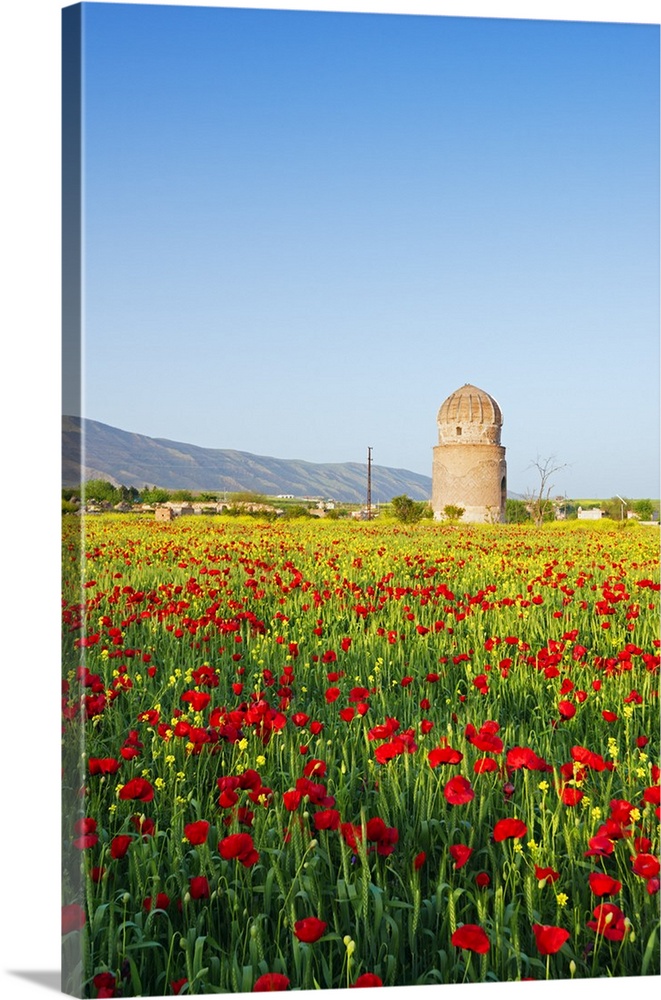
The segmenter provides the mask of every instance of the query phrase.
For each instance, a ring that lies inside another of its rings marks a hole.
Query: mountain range
[[[62,430],[62,486],[74,486],[83,480],[103,479],[118,485],[140,488],[156,486],[171,490],[230,492],[252,491],[271,496],[319,497],[349,503],[361,503],[366,500],[367,482],[367,464],[354,462],[338,463],[316,463],[267,457],[230,449],[211,449],[125,431],[97,421],[73,416],[64,416]],[[431,496],[431,477],[405,470],[372,465],[372,502],[387,502],[394,496],[405,494],[416,500],[428,500]]]

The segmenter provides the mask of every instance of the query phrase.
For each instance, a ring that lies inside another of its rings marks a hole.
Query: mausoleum
[[[433,450],[432,481],[432,506],[435,519],[443,519],[445,506],[464,508],[463,522],[501,522],[505,520],[505,507],[507,494],[505,450],[501,443],[502,412],[496,400],[486,392],[469,383],[449,395],[438,411],[438,443]]]

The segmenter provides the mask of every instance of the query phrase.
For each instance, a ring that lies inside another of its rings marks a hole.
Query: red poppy
[[[122,859],[126,854],[133,838],[129,835],[118,835],[113,838],[110,845],[110,854],[113,859]]]
[[[170,897],[165,893],[161,892],[153,899],[150,897],[146,897],[143,901],[143,907],[148,913],[153,909],[159,909],[166,910],[170,904]]]
[[[189,889],[191,898],[193,899],[210,898],[210,888],[207,878],[203,876],[195,876],[190,878],[189,883]]]
[[[631,812],[634,807],[628,800],[620,799],[612,799],[610,802],[610,817],[616,824],[623,825],[628,825],[631,821]]]
[[[576,712],[576,708],[574,704],[566,700],[561,700],[558,705],[558,710],[563,719],[568,720],[574,716]]]
[[[291,812],[295,811],[298,807],[303,797],[302,791],[294,789],[283,793],[283,802],[287,810]]]
[[[581,746],[573,746],[571,749],[571,756],[573,760],[593,769],[600,772],[606,769],[607,765],[604,759],[601,755]]]
[[[205,843],[207,838],[210,826],[209,822],[205,820],[202,820],[184,825],[184,835],[191,845],[199,845]]]
[[[448,746],[446,747],[439,747],[431,750],[428,754],[427,758],[429,763],[432,768],[436,768],[439,764],[456,764],[463,760],[463,753]]]
[[[377,841],[384,835],[387,828],[384,820],[379,817],[375,817],[367,821],[366,828],[366,836],[368,841]]]
[[[399,838],[399,833],[397,828],[393,827],[387,827],[379,838],[377,844],[377,853],[381,856],[387,856],[393,853]]]
[[[97,821],[91,817],[84,817],[75,821],[73,828],[74,832],[79,835],[83,835],[95,833],[97,829]]]
[[[383,764],[404,753],[406,748],[404,742],[399,737],[395,737],[391,740],[382,744],[375,751],[375,758],[379,764]]]
[[[357,840],[362,840],[362,829],[361,825],[352,824],[347,822],[348,823],[341,823],[340,828],[341,836],[350,848],[356,853],[358,849],[357,844]]]
[[[93,978],[93,982],[96,989],[98,998],[112,998],[116,996],[116,977],[110,972],[98,973]]]
[[[475,881],[478,888],[485,888],[489,886],[491,881],[489,874],[486,872],[479,872],[475,877]]]
[[[584,852],[584,856],[607,856],[613,853],[614,849],[614,845],[611,839],[605,835],[598,834],[588,840],[589,850]]]
[[[618,716],[614,712],[607,710],[602,711],[602,715],[605,721],[610,722],[615,722],[618,720]]]
[[[340,827],[341,817],[339,812],[335,809],[326,809],[316,812],[313,816],[313,822],[317,830],[336,830]]]
[[[486,773],[495,771],[499,768],[497,762],[492,758],[480,758],[474,763],[473,768],[475,774]]]
[[[170,984],[174,995],[179,995],[184,985],[187,984],[188,980],[185,976],[179,980],[173,981],[172,980]]]
[[[524,837],[527,833],[527,825],[522,821],[515,818],[507,818],[499,820],[495,825],[493,832],[493,838],[495,842],[500,842],[506,839],[512,838],[517,839]]]
[[[545,925],[533,924],[533,931],[535,935],[537,949],[541,955],[548,955],[557,953],[570,937],[570,932],[560,927]]]
[[[86,920],[85,910],[78,904],[74,903],[62,906],[61,915],[61,921],[62,935],[65,935],[73,931],[82,929],[85,926]]]
[[[98,842],[99,838],[96,833],[84,833],[84,834],[74,839],[72,842],[73,847],[79,850],[84,850],[95,846]]]
[[[557,880],[560,873],[556,871],[551,867],[542,868],[536,865],[535,866],[535,874],[538,882],[542,882],[545,884],[551,884]]]
[[[355,983],[349,988],[364,988],[381,987],[383,986],[383,982],[379,976],[373,973],[364,973],[358,977]]]
[[[326,763],[319,759],[311,759],[305,766],[303,774],[307,777],[315,776],[319,778],[323,777],[326,773],[327,767]]]
[[[458,775],[448,781],[444,788],[444,795],[448,803],[453,806],[467,804],[473,799],[475,794],[469,780],[461,775]]]
[[[486,730],[483,726],[478,734],[468,737],[469,741],[479,750],[483,752],[500,753],[503,749],[503,742],[498,736]]]
[[[225,809],[230,808],[238,803],[238,795],[234,789],[226,788],[221,793],[218,800],[219,807]]]
[[[356,711],[353,706],[349,706],[340,710],[339,715],[342,721],[349,722],[355,717]]]
[[[114,758],[88,758],[88,767],[90,775],[103,774],[113,774],[117,772],[121,765],[121,761]]]
[[[464,924],[455,931],[451,938],[451,943],[456,947],[473,951],[479,954],[484,954],[488,952],[490,948],[490,942],[486,933],[480,926],[472,924]]]
[[[247,833],[232,834],[220,841],[218,846],[221,856],[224,860],[237,859],[245,867],[250,867],[256,863],[259,859],[259,853],[255,850],[251,835]]]
[[[631,858],[632,866],[632,870],[635,874],[647,879],[652,878],[658,875],[661,867],[659,860],[656,856],[648,853],[641,853],[636,856]]]
[[[150,783],[145,779],[141,777],[135,777],[127,782],[121,789],[118,796],[122,800],[137,800],[146,802],[151,801],[154,797],[154,790]]]
[[[661,804],[661,786],[658,784],[652,785],[646,788],[643,794],[643,801],[658,806]]]
[[[181,694],[181,700],[188,703],[194,712],[202,712],[210,703],[211,697],[208,693],[191,690]]]
[[[601,903],[593,910],[593,915],[596,919],[588,922],[587,926],[598,934],[602,935],[609,940],[616,941],[622,940],[626,932],[627,926],[623,912],[614,904],[610,903]]]
[[[278,973],[270,972],[262,975],[254,982],[252,992],[272,991],[283,991],[289,988],[290,982],[286,975]]]
[[[335,804],[335,798],[326,794],[326,789],[324,785],[320,783],[316,783],[307,778],[302,777],[296,780],[296,789],[302,792],[303,796],[307,795],[311,804],[329,808]]]
[[[368,740],[376,740],[387,739],[395,733],[400,728],[400,724],[397,719],[387,716],[385,722],[371,728],[368,733]]]
[[[589,876],[589,883],[591,891],[595,896],[613,895],[621,891],[622,886],[621,882],[602,872],[592,872]]]
[[[134,814],[130,819],[130,821],[138,833],[142,835],[143,839],[154,835],[156,829],[156,825],[154,820],[143,815]]]
[[[261,805],[266,808],[267,808],[270,801],[273,795],[273,790],[265,786],[261,785],[248,793],[248,797],[255,805]]]
[[[577,805],[585,795],[580,789],[566,785],[562,790],[561,796],[561,800],[563,804],[569,807],[573,807]]]
[[[455,868],[457,870],[467,863],[472,853],[472,848],[462,844],[455,845],[451,845],[449,851],[455,863]]]
[[[414,859],[413,864],[414,870],[419,870],[424,864],[426,860],[426,854],[423,850],[423,852],[418,853]]]
[[[313,916],[302,919],[296,922],[294,926],[294,933],[299,940],[306,943],[313,943],[323,936],[327,927],[327,923]]]

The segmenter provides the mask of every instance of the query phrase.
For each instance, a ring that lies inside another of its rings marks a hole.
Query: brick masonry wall
[[[462,521],[478,522],[503,521],[505,514],[504,504],[506,493],[506,471],[505,448],[496,444],[463,443],[459,444],[440,444],[433,448],[432,481],[432,507],[436,518],[443,517],[443,509],[447,504],[466,508]]]

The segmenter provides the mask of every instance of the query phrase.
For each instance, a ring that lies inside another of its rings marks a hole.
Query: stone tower
[[[442,404],[437,416],[439,443],[433,449],[432,484],[432,506],[435,519],[442,519],[445,505],[452,505],[464,508],[463,522],[502,522],[505,518],[505,504],[507,495],[505,449],[500,443],[502,415],[499,405],[489,394],[471,384],[466,384],[449,396]]]

